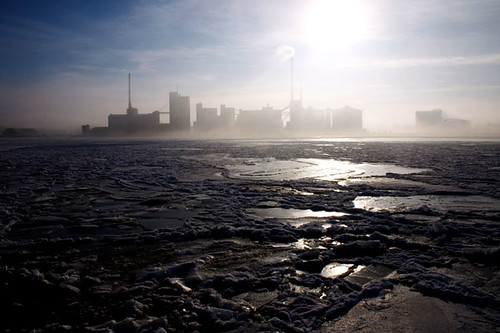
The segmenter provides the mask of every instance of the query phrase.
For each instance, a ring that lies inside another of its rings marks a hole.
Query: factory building
[[[170,117],[170,130],[175,131],[189,131],[191,127],[190,116],[190,98],[187,96],[182,96],[176,92],[170,92],[169,95]]]
[[[416,111],[415,113],[416,119],[416,123],[417,127],[422,127],[420,128],[427,127],[440,126],[444,124],[444,119],[442,110],[438,109],[433,109],[435,110],[425,111]]]
[[[304,108],[302,104],[302,84],[300,91],[300,100],[294,100],[293,75],[293,55],[291,58],[291,94],[289,116],[289,120],[286,125],[287,130],[296,134],[317,135],[344,134],[348,133],[357,134],[364,132],[362,125],[363,120],[362,110],[355,109],[348,106],[340,109],[333,110],[329,108],[325,109],[315,109],[311,107]]]
[[[283,110],[276,110],[271,107],[264,107],[260,110],[240,110],[234,128],[240,132],[248,134],[269,133],[275,133],[283,130]]]
[[[140,132],[148,132],[156,130],[160,123],[160,115],[159,111],[147,114],[139,114],[137,108],[132,107],[131,98],[131,77],[130,73],[128,77],[129,91],[128,107],[125,114],[110,114],[108,117],[108,127],[111,132],[116,133],[124,133],[126,134]]]
[[[306,108],[302,107],[302,99],[293,101],[293,93],[290,104],[283,109],[275,109],[268,106],[258,110],[242,110],[236,111],[234,107],[220,106],[220,112],[215,108],[206,108],[200,103],[196,103],[196,120],[193,125],[195,131],[205,132],[216,131],[225,131],[232,135],[240,133],[246,135],[261,134],[272,135],[284,132],[284,122],[287,121],[286,128],[290,133],[305,135],[357,134],[363,132],[362,123],[362,111],[347,106],[340,109],[315,109],[311,107]],[[131,82],[129,73],[129,90],[128,107],[125,114],[109,114],[108,119],[108,127],[95,127],[91,129],[89,125],[82,126],[82,135],[87,136],[154,134],[185,133],[191,131],[190,97],[181,95],[177,92],[169,92],[169,111],[163,112],[157,111],[140,115],[138,109],[132,106],[131,99]],[[440,110],[435,111],[417,111],[417,123],[431,123],[437,119],[442,123],[443,119]],[[167,123],[160,123],[160,115],[165,113],[169,115]],[[449,124],[463,124],[458,120],[450,120]]]
[[[120,135],[138,133],[145,133],[157,131],[160,124],[160,112],[156,111],[146,114],[139,114],[138,109],[132,106],[131,99],[131,77],[129,73],[128,80],[129,90],[128,107],[125,114],[110,114],[108,117],[108,126],[107,130],[110,135]],[[88,128],[82,129],[82,134],[89,133]]]
[[[290,120],[287,125],[287,129],[295,132],[307,134],[308,133],[325,134],[348,133],[358,133],[363,131],[362,124],[362,110],[360,110],[346,106],[340,109],[315,109],[311,107],[303,108],[301,101],[294,101],[291,103],[290,114]]]
[[[235,123],[235,116],[236,112],[234,107],[227,107],[224,105],[220,105],[220,115],[218,112],[217,108],[204,108],[201,103],[196,103],[196,120],[193,125],[193,129],[196,131],[214,131],[216,130],[221,131],[226,131],[230,130],[234,127]]]
[[[299,131],[303,129],[305,114],[303,109],[302,102],[301,100],[292,100],[290,106],[290,118],[287,124],[287,129],[294,131]]]
[[[110,114],[108,117],[108,126],[111,132],[117,132],[127,133],[142,132],[148,132],[156,130],[160,123],[160,111],[155,111],[148,114],[137,114],[133,115],[129,114],[121,115]]]
[[[438,109],[428,111],[416,111],[415,116],[417,129],[421,132],[425,134],[443,134],[458,133],[465,134],[471,130],[471,122],[463,119],[449,118],[445,117],[442,110]]]
[[[219,119],[218,112],[217,108],[203,108],[202,103],[196,103],[196,120],[193,125],[195,130],[200,131],[209,131],[214,130],[221,126],[219,124]]]
[[[226,107],[225,105],[221,105],[220,108],[220,114],[221,128],[226,130],[231,129],[234,127],[236,119],[236,111],[234,107]]]
[[[138,109],[132,106],[131,99],[131,82],[129,73],[128,89],[129,89],[128,107],[125,114],[110,114],[108,117],[108,127],[96,127],[92,128],[88,125],[82,125],[82,136],[98,136],[131,135],[143,135],[155,134],[173,131],[177,132],[182,131],[189,131],[191,126],[190,121],[190,101],[189,97],[180,95],[176,92],[169,93],[170,101],[170,110],[166,112],[155,111],[151,113],[143,114],[139,114]],[[170,114],[170,123],[160,123],[160,114]]]
[[[363,124],[362,126],[363,119],[363,115],[362,110],[357,109],[347,106],[343,108],[334,110],[331,111],[331,128],[333,132],[338,133],[358,133],[363,131]]]
[[[331,126],[331,111],[328,109],[315,109],[311,107],[302,109],[301,121],[296,127],[299,132],[306,133],[326,133],[330,130]]]

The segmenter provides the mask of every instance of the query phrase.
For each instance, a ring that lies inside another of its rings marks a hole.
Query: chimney
[[[129,92],[128,96],[129,98],[128,107],[131,108],[131,75],[129,72],[128,77],[128,84]]]

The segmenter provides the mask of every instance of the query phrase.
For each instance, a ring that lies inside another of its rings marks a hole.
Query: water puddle
[[[398,197],[383,196],[379,197],[363,196],[356,197],[353,202],[355,208],[376,212],[384,211],[395,212],[404,212],[426,207],[434,211],[441,212],[453,211],[464,212],[471,212],[475,211],[482,212],[498,212],[500,209],[500,200],[482,196],[450,196],[428,195],[416,195],[418,196]]]
[[[439,191],[458,191],[459,189],[455,187],[444,185],[438,185],[430,184],[422,182],[401,179],[381,177],[365,177],[363,178],[354,178],[340,181],[337,183],[341,186],[366,185],[378,188],[422,188],[430,190]]]
[[[278,248],[291,248],[298,249],[302,250],[311,249],[314,247],[314,243],[305,239],[300,239],[297,241],[298,242],[285,244],[286,243],[278,243],[273,245],[273,247]]]
[[[298,242],[288,243],[276,243],[272,245],[272,247],[277,248],[289,248],[302,250],[317,249],[325,249],[325,247],[316,244],[316,241],[311,239],[306,239],[302,238],[297,241]]]
[[[292,219],[309,218],[319,218],[338,217],[342,217],[350,214],[347,213],[339,212],[319,211],[305,210],[299,209],[272,207],[274,208],[254,208],[246,210],[251,214],[264,218]]]
[[[364,268],[366,267],[362,265],[360,265],[356,266],[353,270],[354,264],[336,263],[332,263],[327,265],[326,265],[321,272],[321,276],[328,278],[335,278],[339,276],[343,275],[349,272],[354,273],[358,272]]]
[[[245,163],[233,165],[226,165],[225,167],[229,172],[229,177],[234,178],[260,180],[296,180],[306,178],[313,178],[318,180],[337,181],[343,180],[351,178],[379,176],[384,176],[388,173],[405,174],[417,173],[427,171],[427,169],[408,168],[395,165],[382,164],[354,163],[347,161],[341,161],[329,159],[306,159],[284,160],[277,160],[272,157],[267,159],[247,159]]]

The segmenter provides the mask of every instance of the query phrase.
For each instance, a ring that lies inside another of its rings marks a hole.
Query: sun
[[[301,27],[301,33],[303,41],[312,46],[330,49],[331,48],[341,48],[348,47],[365,39],[368,34],[368,26],[367,9],[362,2],[354,0],[318,0],[311,3],[309,7],[304,12]]]

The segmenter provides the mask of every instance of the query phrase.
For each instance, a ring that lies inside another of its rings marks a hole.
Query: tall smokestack
[[[291,60],[291,104],[293,101],[293,58],[294,58],[292,55]]]
[[[300,100],[302,103],[302,80],[301,78],[300,85]]]
[[[131,108],[131,75],[129,72],[128,77],[128,85],[129,91],[128,96],[129,98],[128,107]]]

